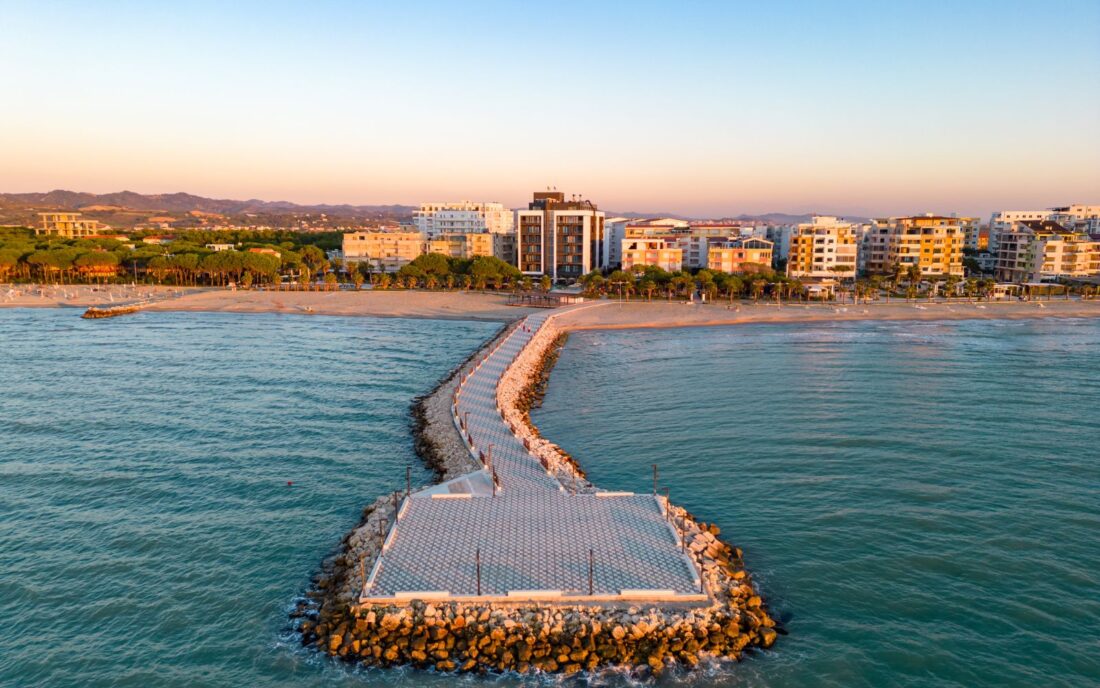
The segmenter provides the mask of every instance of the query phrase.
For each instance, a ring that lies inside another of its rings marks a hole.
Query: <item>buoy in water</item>
[[[293,485],[292,481],[287,481],[287,486],[291,486]]]

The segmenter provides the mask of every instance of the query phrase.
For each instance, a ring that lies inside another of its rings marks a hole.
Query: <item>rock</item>
[[[767,627],[762,627],[759,632],[763,647],[767,648],[772,646],[776,640],[777,634],[773,628]]]

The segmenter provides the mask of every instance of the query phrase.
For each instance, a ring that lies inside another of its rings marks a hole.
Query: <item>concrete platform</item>
[[[572,495],[529,453],[503,420],[497,406],[497,386],[505,370],[552,313],[538,313],[527,317],[476,369],[461,385],[456,406],[459,426],[467,431],[475,458],[485,457],[482,470],[412,494],[404,501],[397,524],[392,524],[382,553],[369,575],[360,600],[399,602],[413,599],[470,598],[561,600],[598,602],[646,599],[704,601],[695,565],[682,552],[678,533],[665,519],[662,497],[624,493]]]

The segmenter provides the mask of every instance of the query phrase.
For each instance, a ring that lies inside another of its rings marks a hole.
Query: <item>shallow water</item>
[[[805,686],[916,685],[927,686],[1100,685],[1100,324],[1098,320],[884,322],[574,333],[554,370],[544,404],[533,416],[543,433],[580,459],[597,485],[651,491],[653,461],[674,499],[702,519],[720,524],[724,538],[745,549],[747,565],[790,632],[772,652],[759,654],[722,676],[698,680],[701,685]]]

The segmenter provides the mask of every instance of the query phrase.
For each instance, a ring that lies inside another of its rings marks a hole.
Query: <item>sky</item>
[[[400,204],[467,199],[525,205],[531,192],[551,185],[613,211],[670,212],[700,217],[770,212],[884,216],[927,211],[988,216],[991,211],[1100,201],[1100,1],[740,2],[417,2],[15,2],[0,0],[0,191],[188,192],[206,196],[319,203]]]

